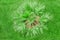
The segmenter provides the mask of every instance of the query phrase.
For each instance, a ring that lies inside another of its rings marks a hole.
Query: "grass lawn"
[[[49,12],[51,16],[52,15],[53,18],[51,19],[52,20],[46,23],[47,27],[48,27],[48,31],[44,30],[44,33],[43,34],[39,34],[37,36],[34,36],[34,37],[32,36],[32,37],[22,37],[19,32],[15,32],[15,30],[13,29],[13,22],[14,20],[13,20],[12,13],[14,16],[15,14],[13,14],[13,11],[16,11],[19,6],[23,0],[21,1],[21,0],[0,0],[0,40],[60,40],[60,0],[39,0],[39,2],[44,3],[46,8],[46,10],[45,11]],[[26,0],[26,2],[28,1]],[[18,19],[19,21],[20,19]],[[12,20],[13,20],[13,21]],[[23,34],[22,35],[23,35]]]

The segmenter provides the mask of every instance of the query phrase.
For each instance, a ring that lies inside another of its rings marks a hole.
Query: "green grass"
[[[6,2],[4,4],[4,0],[2,0],[1,0],[0,5],[0,40],[60,40],[60,1],[58,0],[40,0],[40,2],[44,3],[46,6],[46,10],[44,10],[51,13],[52,16],[53,14],[53,19],[47,23],[48,29],[50,30],[46,31],[45,29],[43,34],[32,37],[21,37],[21,35],[17,32],[15,32],[13,28],[13,24],[12,17],[11,16],[13,11],[17,9],[19,6],[21,1],[19,0],[18,1],[12,0],[14,1],[10,0],[9,1],[5,0]]]

